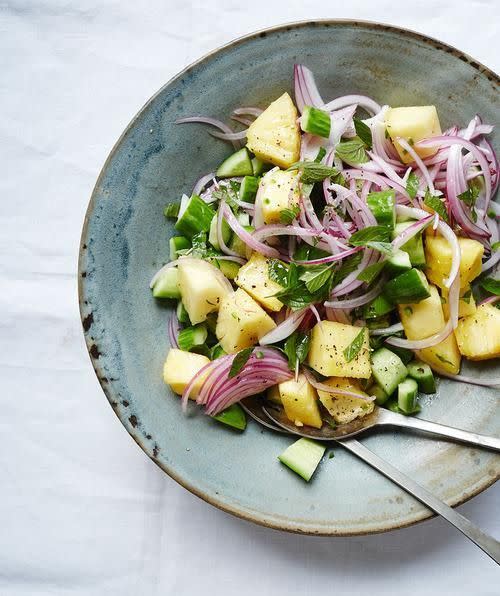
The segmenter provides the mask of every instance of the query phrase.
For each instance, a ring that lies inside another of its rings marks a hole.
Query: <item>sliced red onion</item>
[[[495,296],[491,296],[485,299],[478,303],[478,307],[479,306],[486,304],[494,304],[500,300],[500,296],[496,295]]]
[[[319,93],[314,78],[313,73],[306,67],[299,64],[294,64],[294,83],[296,104],[301,114],[302,113],[304,106],[308,105],[320,108],[325,104]]]
[[[492,197],[496,192],[500,182],[500,165],[495,151],[492,145],[488,139],[484,138],[479,141],[478,145],[481,150],[486,150],[488,154],[487,158],[489,162],[493,172],[492,181]]]
[[[357,105],[350,105],[339,110],[332,112],[330,116],[331,123],[331,127],[329,139],[330,144],[334,147],[336,147],[341,138],[348,129],[354,129],[353,121],[353,117],[357,109]]]
[[[262,115],[263,110],[259,108],[255,107],[241,107],[233,110],[233,114],[238,115],[245,115],[247,114],[252,115],[256,117],[260,116],[261,113]]]
[[[385,328],[383,328],[370,330],[370,334],[376,336],[386,335],[390,335],[404,331],[404,329],[402,323],[397,323],[393,325]]]
[[[369,172],[367,172],[362,169],[349,169],[343,171],[343,175],[347,180],[354,179],[367,180],[372,182],[382,188],[386,188],[390,187],[395,189],[400,194],[410,201],[412,200],[405,187],[388,178]]]
[[[394,337],[390,337],[385,340],[385,342],[391,345],[411,350],[419,350],[437,345],[446,339],[453,331],[452,323],[450,318],[441,331],[436,334],[420,340],[411,340]]]
[[[406,184],[396,171],[395,166],[377,155],[372,151],[366,151],[371,158],[379,167],[386,176],[395,182],[404,187],[406,186]],[[367,164],[363,164],[363,169],[365,169]]]
[[[306,215],[312,227],[318,230],[322,230],[323,228],[322,224],[315,213],[314,208],[310,199],[308,196],[303,195],[300,199],[304,208]]]
[[[310,310],[313,314],[316,319],[317,323],[321,323],[321,318],[317,309],[315,305],[313,304],[312,303],[309,307]]]
[[[427,168],[420,157],[416,152],[412,146],[403,138],[399,137],[397,140],[399,144],[413,159],[420,170],[426,182],[428,187],[431,194],[434,195],[435,193],[433,182],[430,176]]]
[[[199,195],[201,192],[210,181],[215,177],[215,173],[214,172],[210,172],[204,176],[200,177],[195,184],[194,189],[193,187],[192,195]]]
[[[255,236],[257,230],[252,234],[248,232],[243,228],[234,215],[229,207],[222,200],[219,209],[222,210],[222,214],[233,231],[243,242],[253,250],[269,257],[279,257],[279,251],[259,241]]]
[[[306,378],[311,385],[318,390],[332,394],[343,396],[356,398],[371,402],[375,400],[375,396],[370,396],[364,395],[354,392],[332,387],[324,383],[319,382],[314,375],[308,368],[304,367],[303,371]]]
[[[241,256],[239,254],[228,247],[225,242],[222,228],[223,224],[223,221],[226,217],[225,209],[226,203],[222,200],[219,205],[219,208],[217,214],[217,241],[220,247],[220,250],[227,255],[235,257]],[[229,212],[231,210],[228,208]]]
[[[486,218],[485,221],[491,233],[490,241],[492,245],[496,243],[500,240],[499,233],[499,227],[498,223],[490,218]],[[483,263],[482,268],[483,273],[495,267],[500,260],[500,251],[498,250],[496,251],[492,252],[490,257]],[[491,202],[490,208],[496,204]]]
[[[169,268],[177,266],[177,265],[179,261],[178,259],[175,260],[170,262],[166,264],[158,270],[152,278],[150,282],[149,287],[152,289],[156,282],[162,275]]]
[[[359,307],[368,303],[379,295],[382,291],[384,281],[380,280],[371,290],[360,296],[355,297],[342,300],[331,300],[324,303],[325,307],[336,309],[350,310]]]
[[[299,265],[319,265],[326,264],[338,261],[358,252],[364,248],[360,247],[355,247],[348,250],[328,256],[317,259],[309,260],[298,260],[293,262]]]
[[[252,232],[252,236],[255,240],[260,241],[266,238],[284,235],[293,236],[297,236],[301,238],[310,237],[316,237],[320,232],[317,230],[309,229],[305,229],[299,226],[274,224],[268,224],[258,228],[257,228]]]
[[[178,319],[175,310],[171,315],[169,319],[168,326],[168,335],[170,346],[173,348],[179,348],[178,339],[178,334],[180,330],[181,326]]]
[[[221,121],[214,118],[201,116],[193,116],[191,117],[187,117],[176,120],[174,124],[193,123],[201,123],[210,125],[220,130],[226,134],[233,134],[234,131],[231,128]],[[241,147],[241,144],[236,140],[231,140],[233,146],[237,149]]]
[[[304,308],[295,312],[289,316],[275,328],[268,333],[259,340],[260,345],[267,345],[279,342],[287,338],[299,327],[305,316],[308,308]]]
[[[333,111],[355,104],[360,106],[372,115],[379,113],[382,109],[381,106],[372,99],[363,95],[347,95],[334,99],[321,107],[326,111]]]
[[[392,241],[392,245],[394,250],[398,250],[402,246],[408,241],[432,223],[434,219],[434,215],[431,214],[421,219],[409,226],[399,235]]]
[[[215,132],[211,132],[210,135],[220,139],[229,141],[240,140],[246,138],[248,129],[247,129],[237,132],[227,133]]]

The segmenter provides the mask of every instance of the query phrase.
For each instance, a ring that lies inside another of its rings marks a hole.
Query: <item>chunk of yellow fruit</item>
[[[481,304],[477,309],[475,313],[460,320],[455,333],[459,349],[462,355],[471,360],[482,360],[500,357],[500,310],[491,304]]]
[[[453,374],[458,374],[460,370],[461,355],[453,332],[449,337],[435,346],[422,349],[415,352],[416,356],[431,366],[436,371],[444,371]]]
[[[218,311],[222,299],[232,291],[221,280],[221,275],[211,264],[201,259],[193,258],[188,258],[179,260],[178,268],[179,276],[178,281],[183,303],[192,324],[196,324],[205,321],[209,313]]]
[[[362,330],[362,328],[329,321],[322,321],[315,325],[311,333],[311,339],[308,360],[309,365],[318,372],[325,376],[364,378],[369,378],[371,374],[370,353],[368,331],[365,327],[363,342],[360,349],[354,358],[348,362],[343,352],[349,346]]]
[[[282,404],[286,415],[292,422],[298,426],[306,425],[321,428],[322,421],[317,401],[317,395],[316,391],[308,381],[304,375],[300,374],[297,381],[293,379],[279,384],[279,392]]]
[[[210,361],[206,356],[194,353],[186,352],[175,348],[171,348],[168,354],[163,369],[163,378],[165,383],[169,385],[174,392],[181,395],[188,384],[197,372],[198,373]],[[190,399],[196,399],[204,380],[204,374],[196,382],[190,394]]]
[[[224,351],[229,354],[237,352],[245,348],[255,345],[263,336],[276,327],[276,323],[272,319],[253,298],[240,288],[235,292],[226,296],[221,303],[216,328],[216,335]]]
[[[472,314],[476,311],[476,305],[474,297],[471,290],[470,285],[461,290],[459,301],[459,318],[463,318]],[[449,293],[447,289],[442,289],[441,292],[443,311],[447,319],[449,316],[449,308],[448,297]]]
[[[298,116],[297,111],[288,93],[285,93],[269,105],[267,109],[249,126],[247,133],[247,146],[259,159],[269,162],[282,168],[287,168],[299,159],[300,153],[300,132],[297,120]]]
[[[362,417],[370,413],[374,410],[374,403],[363,399],[326,392],[318,389],[319,400],[337,423],[342,424],[348,423],[357,418]],[[364,396],[368,397],[366,393],[362,391],[357,383],[351,379],[334,377],[322,382],[330,387],[346,391],[354,392]]]
[[[283,210],[297,207],[299,203],[298,174],[297,171],[282,171],[274,168],[264,175],[259,184],[258,196],[255,202],[259,202],[262,212],[264,224],[277,224],[281,223],[281,214]]]
[[[425,249],[427,265],[425,272],[429,280],[444,289],[444,283],[448,277],[451,268],[452,256],[452,250],[450,245],[444,237],[428,235],[425,238]],[[484,249],[483,245],[475,240],[459,237],[458,241],[460,249],[461,258],[460,267],[460,283],[461,289],[465,289],[481,272],[482,260]]]
[[[283,305],[281,301],[272,296],[284,288],[269,278],[269,260],[259,253],[254,252],[248,262],[240,268],[238,274],[235,279],[235,283],[242,288],[263,306],[267,309],[273,311],[280,311]]]
[[[401,107],[389,109],[386,114],[385,119],[387,131],[390,136],[401,159],[405,163],[409,163],[414,160],[411,156],[397,141],[398,137],[405,139],[412,146],[419,141],[427,138],[441,135],[441,129],[437,111],[435,106],[412,106],[408,107]],[[434,154],[437,150],[437,146],[429,146],[431,147],[419,148],[415,147],[415,150],[420,157],[426,157]]]

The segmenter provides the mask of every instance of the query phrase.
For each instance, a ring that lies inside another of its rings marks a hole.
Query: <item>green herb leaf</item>
[[[326,284],[330,279],[332,275],[332,266],[318,266],[316,267],[310,267],[300,276],[300,280],[304,281],[305,285],[309,292],[313,294]]]
[[[339,268],[334,271],[331,282],[331,288],[334,288],[342,282],[348,275],[356,270],[360,263],[362,259],[362,251],[361,251],[343,260],[343,261]]]
[[[466,191],[456,196],[470,208],[471,219],[475,222],[477,222],[477,214],[475,208],[476,202],[480,192],[479,188],[474,185],[469,187]]]
[[[500,250],[500,241],[499,241],[492,244],[491,247],[492,252],[495,252]]]
[[[346,360],[348,362],[352,361],[357,356],[361,349],[363,345],[365,337],[365,328],[363,327],[348,347],[344,349],[343,353]]]
[[[385,226],[378,226],[370,226],[360,230],[351,235],[349,241],[352,246],[366,246],[370,242],[375,242],[390,243],[390,230]]]
[[[466,304],[469,304],[472,296],[472,290],[470,289],[466,292],[465,292],[461,298]]]
[[[369,241],[364,245],[368,248],[371,248],[380,252],[388,256],[392,256],[394,252],[393,250],[392,243],[388,242]]]
[[[480,284],[483,289],[492,294],[496,295],[500,295],[500,279],[496,279],[489,277],[482,280]]]
[[[358,280],[363,281],[370,284],[375,280],[382,271],[386,265],[386,261],[382,261],[369,266],[360,273],[357,277]]]
[[[340,142],[337,146],[336,151],[337,157],[346,163],[353,166],[368,162],[369,159],[366,153],[364,142],[358,137],[354,137],[352,140]]]
[[[419,179],[417,175],[413,172],[411,172],[407,180],[406,186],[406,190],[408,193],[411,199],[415,199],[416,196],[418,191],[419,185]]]
[[[280,222],[286,225],[292,223],[294,219],[298,216],[300,212],[300,208],[297,206],[295,206],[291,208],[286,208],[281,211],[280,214]]]
[[[168,218],[177,218],[179,213],[180,207],[180,202],[171,202],[164,207],[164,216]]]
[[[368,149],[372,149],[372,133],[370,127],[364,122],[360,119],[354,117],[353,120],[357,136],[360,138]]]
[[[297,360],[301,363],[305,361],[310,347],[310,336],[299,331],[296,331],[286,339],[283,350],[288,359],[288,365],[291,370],[295,370],[296,366]]]
[[[281,261],[277,259],[270,259],[268,262],[268,274],[270,279],[283,287],[287,287],[288,273],[288,267]]]
[[[427,189],[424,200],[424,204],[434,210],[444,222],[449,222],[449,219],[446,207],[443,201],[439,197],[431,195],[431,193]]]
[[[301,161],[293,164],[288,169],[289,171],[298,170],[301,174],[301,181],[305,184],[313,184],[325,180],[323,179],[338,175],[338,169],[313,161]]]
[[[239,374],[246,364],[252,353],[255,348],[251,347],[242,350],[235,355],[232,362],[230,370],[228,374],[228,378],[232,378]]]
[[[326,150],[324,147],[320,147],[318,151],[318,153],[315,159],[314,158],[314,162],[319,163],[322,161],[326,154]]]

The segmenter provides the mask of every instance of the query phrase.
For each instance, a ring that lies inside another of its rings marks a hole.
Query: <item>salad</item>
[[[461,360],[489,360],[500,357],[500,279],[495,277],[500,256],[499,207],[493,200],[499,184],[499,165],[488,135],[494,128],[476,115],[463,129],[458,124],[442,132],[436,106],[389,107],[359,94],[323,101],[310,70],[299,64],[294,69],[295,103],[286,91],[263,110],[254,106],[235,109],[231,117],[246,127],[237,133],[218,120],[199,116],[180,119],[178,124],[203,123],[212,126],[211,135],[232,144],[235,151],[214,170],[199,179],[191,193],[165,206],[164,215],[175,220],[176,235],[170,239],[170,260],[150,281],[154,298],[177,300],[177,309],[169,321],[170,348],[163,369],[164,380],[187,406],[188,399],[196,400],[209,415],[236,428],[245,429],[245,414],[238,401],[259,393],[282,406],[287,417],[298,426],[341,425],[371,413],[376,404],[409,416],[420,411],[419,393],[436,393],[436,374],[463,382],[495,386],[500,380],[460,375]],[[308,481],[325,448],[303,438],[279,457]]]

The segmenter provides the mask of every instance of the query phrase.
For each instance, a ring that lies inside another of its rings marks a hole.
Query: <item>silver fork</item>
[[[322,438],[339,444],[381,473],[454,526],[496,562],[500,566],[500,542],[484,532],[469,520],[442,501],[416,482],[368,449],[358,441],[345,435],[338,437]],[[262,425],[275,431],[318,440],[315,435],[298,428],[286,418],[281,408],[264,406],[265,403],[261,397],[252,397],[244,400],[241,404],[249,415]]]

